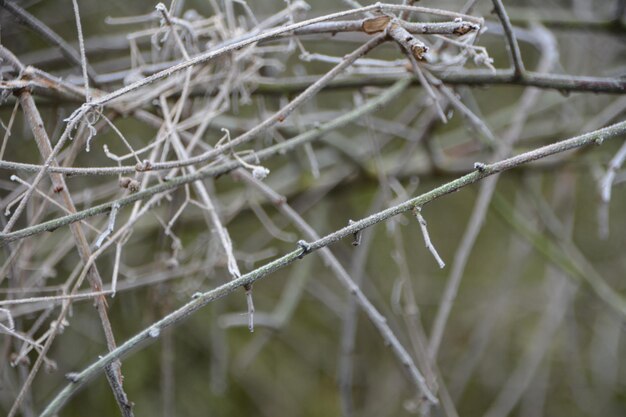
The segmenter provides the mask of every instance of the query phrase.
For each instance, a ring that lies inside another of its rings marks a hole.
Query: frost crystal
[[[270,170],[264,167],[260,166],[255,166],[252,171],[252,174],[254,178],[258,180],[262,180],[267,177],[267,176],[270,172]]]
[[[154,327],[149,330],[149,336],[153,338],[155,338],[159,337],[160,333],[160,329],[158,327]]]

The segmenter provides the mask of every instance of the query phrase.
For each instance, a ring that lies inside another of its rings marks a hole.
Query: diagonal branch
[[[422,206],[430,202],[490,176],[545,157],[577,148],[601,143],[605,140],[626,134],[626,121],[608,127],[549,145],[490,164],[479,164],[475,171],[414,198],[364,218],[312,242],[301,242],[298,248],[263,266],[207,292],[196,294],[191,301],[142,331],[121,345],[115,350],[103,356],[81,372],[74,374],[71,382],[53,399],[40,417],[50,417],[56,414],[70,397],[91,379],[103,371],[104,367],[125,356],[148,341],[155,339],[164,328],[175,325],[210,303],[229,294],[242,286],[249,285],[270,274],[291,264],[306,255],[323,248],[346,237],[350,237],[359,231],[384,221],[392,217],[410,210],[417,206]]]
[[[52,147],[49,139],[43,127],[43,122],[31,94],[25,90],[18,96],[20,103],[32,130],[40,152],[44,159],[49,158],[52,153]],[[107,366],[107,377],[123,416],[133,417],[132,407],[122,386],[121,364],[118,360]],[[104,295],[95,297],[96,308],[103,327],[108,349],[113,350],[117,348],[107,311],[107,305]],[[70,227],[77,248],[82,261],[86,264],[91,255],[91,251],[85,234],[80,223],[73,223]],[[76,208],[73,202],[63,176],[59,174],[50,174],[55,191],[61,195],[65,207],[72,213],[76,213]],[[88,276],[93,292],[97,293],[102,291],[102,280],[95,264],[88,270]],[[8,416],[14,415],[18,408],[22,395],[30,387],[25,383]],[[37,372],[34,367],[31,371],[31,376]],[[56,165],[56,160],[51,163]]]

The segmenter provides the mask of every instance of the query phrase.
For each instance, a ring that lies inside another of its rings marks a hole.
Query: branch
[[[615,77],[604,77],[576,76],[565,74],[552,74],[527,71],[520,77],[516,77],[512,70],[499,70],[495,72],[482,70],[465,70],[461,71],[433,72],[445,84],[474,86],[509,85],[528,86],[543,89],[554,89],[563,93],[578,92],[616,94],[624,94],[626,90],[626,79]],[[30,80],[23,80],[0,81],[0,91],[15,91],[25,88],[32,88],[34,94],[63,101],[76,102],[82,102],[83,98],[77,94],[73,94],[61,86],[44,79],[34,77]],[[312,77],[284,78],[276,81],[268,78],[258,78],[254,80],[255,84],[254,94],[273,94],[288,95],[302,92],[318,78]],[[324,86],[324,91],[342,89],[355,89],[371,86],[386,87],[397,81],[402,75],[397,76],[382,75],[365,77],[348,77],[335,79]],[[191,96],[200,94],[204,96],[208,93],[204,89],[200,91],[192,91]],[[420,85],[418,80],[414,80],[412,85]]]
[[[482,70],[462,70],[464,71],[432,72],[436,77],[446,84],[475,86],[506,85],[533,86],[542,89],[554,89],[563,92],[584,92],[622,94],[626,93],[626,80],[621,78],[601,77],[575,76],[564,74],[550,74],[527,71],[520,77],[516,77],[512,70],[499,70],[495,72]],[[277,81],[266,79],[259,80],[255,94],[291,94],[304,90],[312,81],[307,77],[300,77],[296,79],[284,79]],[[399,76],[374,76],[366,77],[339,79],[328,84],[324,89],[352,89],[370,86],[388,86],[397,80]],[[415,80],[412,84],[419,85],[419,81]]]
[[[343,32],[364,32],[370,34],[382,31],[390,19],[388,16],[378,16],[378,17],[355,20],[324,22],[310,25],[293,31],[293,34],[298,36],[316,34],[333,34]],[[397,23],[407,31],[414,34],[435,35],[433,34],[448,35],[454,35],[461,36],[480,29],[480,25],[465,20],[445,22],[409,22],[401,19],[397,19]]]
[[[72,380],[49,404],[40,417],[50,417],[56,414],[70,397],[91,379],[100,373],[106,366],[127,355],[140,345],[157,337],[164,328],[174,325],[216,299],[226,296],[241,286],[249,286],[260,279],[300,259],[304,256],[369,227],[412,209],[417,206],[422,206],[436,199],[479,181],[484,178],[529,162],[573,149],[594,144],[601,144],[603,141],[626,133],[626,122],[621,122],[608,127],[549,145],[491,164],[479,164],[476,170],[419,196],[364,218],[312,242],[301,242],[298,248],[263,266],[207,292],[195,294],[194,299],[139,333],[114,350],[103,356],[81,372],[72,375]],[[2,237],[5,243],[6,236]]]

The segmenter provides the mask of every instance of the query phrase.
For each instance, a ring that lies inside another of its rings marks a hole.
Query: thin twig
[[[445,266],[445,262],[441,258],[436,249],[432,243],[429,235],[427,227],[427,223],[421,213],[421,207],[416,206],[413,210],[413,214],[414,214],[420,226],[425,243],[426,247],[431,253],[437,262],[440,268],[443,269]]]
[[[514,69],[514,75],[516,78],[520,78],[524,75],[525,71],[518,42],[517,41],[512,25],[501,0],[492,0],[493,2],[495,11],[502,24],[508,43],[508,50],[511,62]]]
[[[78,36],[80,56],[81,65],[83,74],[84,82],[84,87],[86,99],[86,103],[91,100],[91,96],[89,88],[88,67],[87,59],[86,57],[84,41],[81,22],[79,9],[78,5],[77,0],[72,0],[77,30]]]

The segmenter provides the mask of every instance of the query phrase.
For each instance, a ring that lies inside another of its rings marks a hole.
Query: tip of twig
[[[251,333],[254,332],[254,314],[255,310],[252,295],[252,287],[250,286],[246,288],[246,297],[248,313],[248,328]]]

